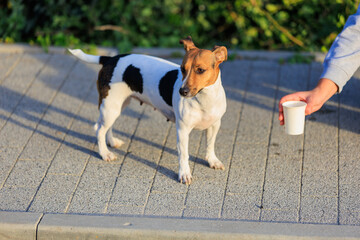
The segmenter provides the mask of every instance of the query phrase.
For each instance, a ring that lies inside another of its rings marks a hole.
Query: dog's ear
[[[227,48],[223,46],[214,46],[213,50],[212,51],[214,52],[216,60],[219,64],[222,62],[226,61],[227,59]]]
[[[182,39],[180,40],[179,43],[184,45],[185,52],[186,51],[188,51],[197,47],[195,46],[191,37],[191,36],[186,37],[188,38]]]

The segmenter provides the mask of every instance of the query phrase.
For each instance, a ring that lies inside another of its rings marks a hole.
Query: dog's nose
[[[189,91],[190,91],[189,88],[185,87],[181,88],[179,90],[180,95],[184,96],[184,97],[188,95]]]

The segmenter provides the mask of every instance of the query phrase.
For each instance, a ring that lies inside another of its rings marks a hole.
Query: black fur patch
[[[178,77],[179,70],[175,69],[166,73],[161,79],[159,85],[159,91],[160,95],[166,103],[170,106],[172,106],[172,102],[173,88],[176,81]]]
[[[127,83],[127,84],[133,92],[134,91],[141,93],[143,93],[143,79],[139,68],[134,67],[133,65],[129,65],[126,69],[123,74],[123,81]]]
[[[102,99],[106,97],[110,88],[109,84],[110,84],[114,69],[116,66],[120,58],[121,58],[126,56],[130,54],[121,54],[123,55],[118,55],[113,57],[105,56],[101,56],[99,60],[99,63],[103,65],[103,67],[100,71],[98,75],[97,88],[98,88],[99,96],[99,108],[102,102]]]

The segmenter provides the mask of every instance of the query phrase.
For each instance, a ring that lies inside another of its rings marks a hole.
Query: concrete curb
[[[314,61],[321,62],[324,60],[326,54],[317,52],[313,53],[299,53],[288,51],[274,51],[252,50],[229,50],[228,53],[229,56],[235,56],[242,59],[261,60],[269,60],[274,61],[285,60],[290,58],[297,54],[304,56],[314,56]],[[132,53],[145,54],[161,57],[169,57],[178,58],[183,55],[184,51],[183,48],[135,48],[131,51]],[[0,44],[0,53],[28,53],[45,52],[42,48],[38,46],[32,46],[25,44]],[[114,48],[108,48],[98,47],[97,49],[99,55],[108,54],[112,55],[116,55],[118,51]],[[49,47],[48,52],[52,54],[63,54],[67,53],[67,49],[63,47],[53,47]]]
[[[47,214],[23,212],[0,212],[0,239],[113,239],[193,239],[258,239],[287,239],[291,240],[302,239],[360,239],[360,227],[352,226],[330,225],[257,222],[229,221],[189,219],[150,217],[76,215],[68,214]]]
[[[34,213],[12,212],[0,212],[0,239],[36,239],[37,227],[43,215],[42,213]]]

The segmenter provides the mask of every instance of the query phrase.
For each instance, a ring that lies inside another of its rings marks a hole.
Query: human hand
[[[279,106],[279,117],[280,125],[284,125],[284,119],[282,103],[289,101],[303,101],[307,103],[305,111],[305,115],[308,115],[319,110],[328,99],[338,91],[338,87],[335,83],[328,79],[323,78],[319,80],[318,84],[313,90],[309,91],[296,92],[285,96],[280,99]]]

